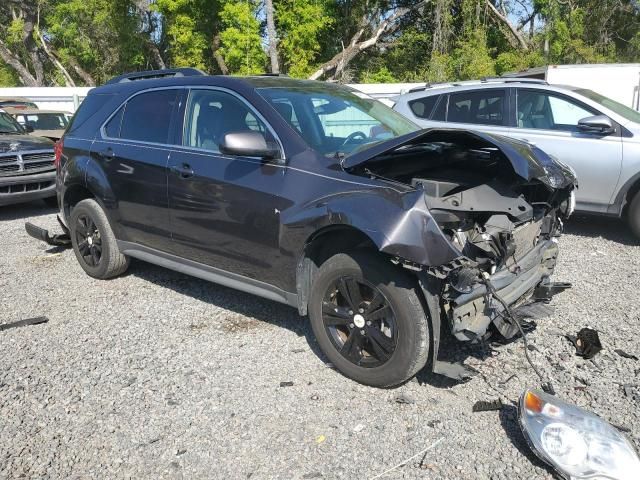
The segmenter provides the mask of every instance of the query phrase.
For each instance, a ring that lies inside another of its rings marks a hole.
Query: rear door
[[[110,207],[116,212],[115,219],[118,223],[124,240],[141,244],[153,248],[166,251],[170,244],[170,233],[167,188],[167,167],[172,124],[180,93],[180,89],[158,89],[137,94],[131,98],[107,121],[92,148],[92,156],[101,166],[107,177],[112,193],[105,193],[106,201],[114,202]]]
[[[518,88],[516,101],[517,127],[512,130],[512,136],[533,143],[544,151],[570,166],[576,171],[579,187],[575,194],[579,209],[597,212],[605,212],[611,200],[620,175],[622,160],[622,139],[619,126],[615,134],[607,135],[580,132],[577,127],[579,120],[601,113],[571,97],[554,92],[531,88]]]
[[[509,114],[509,97],[510,89],[504,88],[487,88],[475,90],[467,90],[449,93],[447,105],[439,104],[434,115],[446,115],[446,122],[449,126],[500,134],[507,135],[510,129]]]

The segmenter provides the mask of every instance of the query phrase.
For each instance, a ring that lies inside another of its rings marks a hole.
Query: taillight
[[[54,143],[54,164],[57,170],[58,167],[59,168],[62,155],[63,147],[63,140],[62,138]]]

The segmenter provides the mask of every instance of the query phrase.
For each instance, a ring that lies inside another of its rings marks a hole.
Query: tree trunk
[[[156,68],[159,69],[166,69],[167,67],[161,55],[157,45],[153,41],[149,39],[147,42],[147,46],[151,54]]]
[[[49,49],[44,38],[38,28],[37,33],[38,37],[42,45],[43,50],[48,57],[51,62],[59,69],[65,80],[65,86],[72,87],[76,86],[74,81],[66,69],[58,59],[56,54],[53,49]]]
[[[490,0],[485,0],[486,4],[493,15],[495,19],[507,27],[517,43],[516,47],[519,46],[523,50],[527,51],[529,48],[529,44],[524,38],[519,30],[496,8]]]
[[[9,66],[15,70],[19,77],[22,84],[28,87],[35,87],[39,85],[36,79],[29,71],[27,67],[23,65],[17,57],[6,47],[4,43],[0,39],[0,58]]]
[[[277,35],[275,26],[274,9],[272,0],[265,0],[265,6],[267,23],[268,41],[268,49],[271,66],[271,73],[277,74],[280,73],[279,68],[277,41]]]
[[[75,58],[71,57],[67,59],[68,62],[76,73],[84,82],[85,86],[93,87],[97,85],[93,77],[79,65]]]
[[[352,38],[348,46],[323,65],[308,78],[315,81],[325,74],[333,71],[332,78],[340,74],[353,59],[361,52],[377,44],[381,37],[395,31],[398,27],[397,21],[409,13],[427,4],[430,0],[423,0],[410,7],[397,8],[394,13],[389,16],[375,27],[372,20],[368,22],[365,18],[362,23],[369,25],[358,30]],[[370,28],[372,32],[371,36],[365,40],[359,41],[364,33],[366,28]]]
[[[228,75],[229,71],[227,66],[222,56],[219,52],[220,43],[221,43],[220,37],[217,33],[212,40],[212,49],[214,58],[220,70],[223,75]]]
[[[35,74],[35,78],[38,86],[44,86],[44,66],[38,50],[39,50],[34,38],[34,30],[36,23],[37,12],[34,10],[34,6],[23,3],[22,8],[24,23],[22,40],[31,62],[31,66]]]

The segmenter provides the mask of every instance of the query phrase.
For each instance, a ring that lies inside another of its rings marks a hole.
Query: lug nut
[[[361,335],[365,335],[365,331],[364,330],[360,330]]]
[[[364,313],[364,309],[362,308],[360,308],[359,311],[360,314]]]
[[[349,326],[350,328],[354,328],[355,325],[352,323],[350,323]]]
[[[371,326],[372,324],[372,322],[370,321],[368,321],[366,322],[367,326]]]
[[[353,315],[354,312],[351,310],[349,310],[348,313],[349,315]]]

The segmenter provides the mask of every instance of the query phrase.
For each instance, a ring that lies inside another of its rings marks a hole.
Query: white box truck
[[[640,63],[633,64],[587,64],[565,65],[552,65],[529,69],[521,72],[505,74],[503,77],[529,78],[545,80],[550,84],[569,85],[589,89],[608,97],[636,110],[640,110]]]

